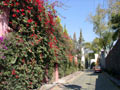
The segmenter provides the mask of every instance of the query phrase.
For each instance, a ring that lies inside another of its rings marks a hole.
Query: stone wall
[[[118,74],[120,75],[120,38],[115,45],[109,53],[107,57],[106,58],[106,70],[113,73]]]

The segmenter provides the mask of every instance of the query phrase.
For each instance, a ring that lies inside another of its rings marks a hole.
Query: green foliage
[[[9,0],[8,2],[4,2],[4,0],[1,0],[0,5],[3,7],[10,8],[9,25],[14,31],[9,33],[7,37],[1,38],[0,39],[0,70],[1,68],[0,75],[0,88],[4,90],[31,90],[39,88],[42,84],[47,82],[46,79],[47,77],[49,82],[53,76],[54,68],[54,66],[57,62],[60,70],[63,70],[62,73],[60,71],[60,75],[63,76],[71,73],[76,70],[77,66],[73,63],[75,62],[70,62],[69,58],[70,54],[72,56],[73,47],[73,43],[72,41],[66,32],[63,32],[63,28],[60,23],[60,21],[56,15],[54,8],[50,5],[47,6],[45,2],[37,0],[34,3],[33,0],[30,3],[29,0]],[[66,72],[63,71],[65,70]],[[68,71],[71,70],[70,72]]]
[[[82,33],[82,29],[80,29],[80,34],[79,39],[77,43],[78,43],[77,46],[77,50],[78,58],[81,59],[82,55],[81,57],[82,51],[81,53],[81,48],[84,47],[84,39]]]
[[[104,49],[106,53],[106,49],[110,49],[112,45],[113,41],[112,38],[113,32],[111,30],[111,24],[109,23],[107,24],[108,15],[107,17],[108,14],[108,10],[106,9],[102,9],[99,4],[96,10],[96,14],[94,16],[90,16],[91,20],[92,24],[93,22],[93,27],[95,28],[93,28],[95,33],[96,33],[97,36],[98,34],[98,38],[95,38],[93,42],[93,51],[96,52],[100,52],[101,49]]]
[[[90,15],[90,22],[94,23],[93,24],[93,29],[96,34],[100,37],[102,36],[102,34],[107,28],[105,20],[106,15],[106,11],[99,6],[101,5],[98,5],[97,9],[96,7],[96,13],[93,17],[93,15]]]
[[[83,37],[82,33],[82,29],[80,29],[80,36],[78,41],[79,45],[82,45],[84,40]]]
[[[10,34],[13,34],[8,36],[10,37],[6,40],[3,41],[8,49],[6,50],[2,50],[3,55],[4,53],[5,58],[0,61],[0,65],[2,66],[1,73],[0,83],[0,88],[6,89],[9,90],[21,90],[22,87],[22,90],[30,89],[34,88],[38,88],[42,83],[41,83],[44,77],[44,70],[46,61],[43,61],[45,57],[46,58],[44,55],[43,60],[40,59],[39,56],[40,52],[44,52],[45,55],[46,53],[45,47],[39,46],[41,47],[34,47],[27,43],[29,42],[25,41],[23,43],[19,43],[18,40],[19,39],[14,38],[16,34],[17,33]],[[13,70],[15,70],[14,73],[16,74],[13,74]],[[36,51],[37,49],[37,53]]]
[[[78,66],[76,66],[74,62],[75,61],[71,62],[69,60],[65,61],[67,60],[64,60],[61,62],[62,66],[60,64],[59,68],[59,72],[60,78],[63,77],[64,77],[77,71],[78,70]],[[80,66],[80,68],[81,68],[81,67]]]
[[[114,31],[113,40],[115,40],[119,38],[120,38],[120,13],[116,14],[113,14],[111,20],[112,28]]]

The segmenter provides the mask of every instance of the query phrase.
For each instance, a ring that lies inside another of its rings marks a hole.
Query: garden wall
[[[120,38],[109,53],[107,57],[106,58],[106,70],[115,74],[119,74],[120,76]]]

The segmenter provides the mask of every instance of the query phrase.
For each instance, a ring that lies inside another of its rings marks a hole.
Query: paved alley
[[[105,74],[106,73],[95,73],[92,71],[85,71],[85,72],[80,75],[80,76],[70,83],[68,84],[58,86],[60,87],[60,90],[120,90],[120,88],[119,88],[109,80]]]

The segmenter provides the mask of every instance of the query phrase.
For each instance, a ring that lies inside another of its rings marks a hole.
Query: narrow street
[[[105,74],[106,73],[93,73],[93,71],[85,71],[84,73],[79,76],[79,77],[70,83],[66,85],[63,85],[65,86],[61,88],[64,90],[120,90],[120,88],[119,88],[109,80]]]

